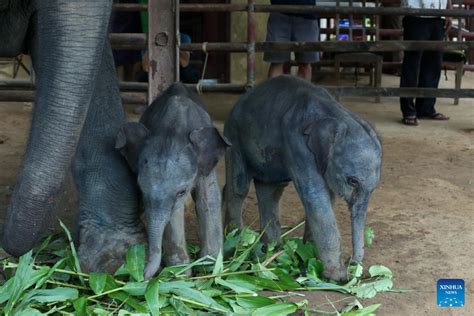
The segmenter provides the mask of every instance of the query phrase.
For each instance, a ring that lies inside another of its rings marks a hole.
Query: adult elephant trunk
[[[37,88],[31,128],[28,144],[12,199],[6,215],[2,247],[12,255],[19,256],[30,250],[41,237],[50,215],[54,209],[66,174],[73,159],[95,85],[99,65],[107,34],[108,23],[111,10],[111,1],[38,0],[33,48],[33,61],[37,76]]]
[[[356,197],[351,206],[352,237],[352,242],[353,252],[352,261],[357,262],[363,261],[364,253],[364,233],[366,218],[366,216],[370,194],[369,192],[360,192]]]

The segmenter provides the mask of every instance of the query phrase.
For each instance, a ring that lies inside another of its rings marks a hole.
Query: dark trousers
[[[442,52],[438,51],[405,51],[403,60],[400,87],[438,88],[441,71]],[[404,40],[424,40],[439,41],[443,40],[444,34],[444,19],[438,18],[404,17],[403,20]],[[430,116],[436,113],[434,106],[437,98],[416,98],[416,101],[412,98],[401,97],[400,100],[401,110],[404,117],[415,117]]]

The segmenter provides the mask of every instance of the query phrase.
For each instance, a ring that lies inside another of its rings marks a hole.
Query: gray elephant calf
[[[195,201],[201,241],[201,255],[216,255],[222,247],[223,235],[221,216],[221,198],[214,167],[229,145],[212,124],[210,117],[198,97],[179,82],[169,88],[148,107],[138,123],[132,122],[126,123],[117,136],[116,146],[127,160],[132,170],[137,173],[139,186],[142,192],[146,218],[148,223],[149,257],[144,276],[149,279],[158,271],[161,263],[162,242],[168,266],[188,262],[184,230],[184,207],[187,198],[191,193]]]
[[[318,247],[320,258],[324,265],[324,277],[336,280],[345,280],[347,276],[341,257],[340,237],[332,208],[334,196],[339,195],[348,203],[352,221],[353,261],[363,260],[364,248],[364,227],[369,199],[379,180],[382,154],[381,144],[375,132],[366,122],[337,103],[326,90],[296,77],[282,76],[267,81],[240,98],[226,123],[224,135],[234,144],[226,154],[226,185],[224,191],[224,204],[227,224],[235,224],[242,228],[242,205],[253,178],[257,194],[261,228],[265,230],[264,241],[279,240],[280,230],[278,204],[284,188],[292,180],[303,203],[306,215],[306,227]]]

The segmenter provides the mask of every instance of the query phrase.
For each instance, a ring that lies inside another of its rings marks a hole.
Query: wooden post
[[[149,81],[148,100],[149,104],[161,93],[178,79],[177,66],[178,61],[177,40],[178,35],[176,25],[178,10],[178,0],[149,0],[148,5],[148,45],[149,67],[148,77]]]

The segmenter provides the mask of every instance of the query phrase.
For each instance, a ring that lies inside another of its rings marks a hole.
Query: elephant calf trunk
[[[148,262],[145,269],[145,279],[150,279],[159,271],[161,263],[162,257],[162,243],[164,231],[166,225],[168,221],[162,219],[150,218],[152,216],[148,216],[148,233],[149,247]]]

